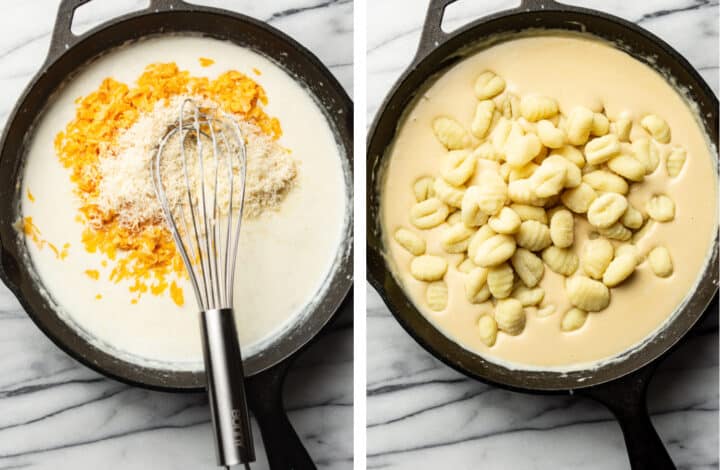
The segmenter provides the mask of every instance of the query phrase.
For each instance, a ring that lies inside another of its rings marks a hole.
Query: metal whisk
[[[155,190],[170,229],[189,276],[200,311],[204,358],[210,406],[213,420],[218,464],[226,467],[242,463],[247,467],[255,458],[244,387],[243,367],[233,311],[233,283],[242,215],[246,168],[246,151],[242,132],[236,121],[220,110],[200,108],[192,99],[185,99],[180,106],[177,124],[172,126],[160,141],[152,169]],[[169,147],[178,146],[173,153]]]

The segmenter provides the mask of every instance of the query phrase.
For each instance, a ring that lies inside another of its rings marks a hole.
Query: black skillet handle
[[[438,45],[447,39],[450,36],[442,30],[442,23],[444,12],[448,5],[456,2],[458,0],[431,0],[428,9],[417,51],[413,63],[417,62],[428,55]],[[553,0],[521,0],[520,4],[517,8],[508,11],[532,11],[561,8],[568,8]]]
[[[606,406],[616,417],[622,430],[632,470],[675,470],[676,468],[664,445],[650,419],[646,403],[648,385],[660,361],[656,361],[622,378],[600,385],[575,391],[580,395],[589,397]]]
[[[258,423],[269,464],[271,470],[315,470],[316,467],[289,420],[283,405],[282,392],[283,386],[291,361],[287,360],[267,370],[246,379],[246,391],[250,407]]]
[[[52,35],[46,63],[50,63],[55,60],[67,50],[78,42],[82,37],[74,34],[71,29],[72,24],[75,11],[81,6],[93,0],[62,0],[59,7]],[[146,13],[173,10],[184,9],[192,6],[181,0],[151,0],[148,8],[140,12]]]

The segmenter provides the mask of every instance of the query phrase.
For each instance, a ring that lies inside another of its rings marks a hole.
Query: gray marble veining
[[[629,467],[619,427],[607,410],[589,400],[565,396],[530,396],[498,389],[466,378],[437,361],[410,338],[390,314],[375,291],[367,286],[368,468],[398,469],[572,469],[615,470]],[[695,470],[718,468],[718,325],[716,312],[707,318],[693,336],[662,364],[650,386],[649,403],[653,421],[679,469]],[[717,94],[718,90],[718,1],[662,0],[647,2],[582,0],[569,3],[602,10],[640,24],[670,43],[694,65]],[[372,120],[385,94],[414,56],[428,3],[409,0],[371,0],[368,4],[368,121]],[[482,2],[460,1],[448,8],[444,26],[448,31],[463,25],[469,20],[519,5],[519,1],[487,0]]]
[[[127,386],[103,377],[72,360],[55,346],[35,327],[6,288],[0,284],[0,469],[79,469],[102,468],[110,470],[147,469],[165,470],[214,468],[214,452],[206,398],[201,394],[179,395],[149,391]],[[346,307],[332,328],[294,363],[285,386],[285,399],[293,424],[321,469],[347,469],[352,467],[352,412],[353,408],[352,367],[352,310]],[[231,9],[268,22],[296,39],[326,63],[348,92],[352,92],[352,3],[348,1],[287,0],[268,2],[214,0],[195,3]],[[8,114],[22,90],[44,61],[59,0],[33,0],[4,4],[0,24],[0,124],[4,125]],[[79,34],[117,15],[144,7],[148,1],[126,0],[119,2],[96,0],[78,11],[73,30]],[[253,468],[262,469],[267,467],[258,429],[254,428],[259,461]]]

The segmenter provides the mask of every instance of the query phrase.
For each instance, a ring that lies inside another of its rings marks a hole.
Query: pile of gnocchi
[[[670,223],[675,217],[675,202],[665,194],[653,194],[642,207],[634,207],[626,197],[632,185],[641,184],[646,176],[659,170],[662,159],[668,177],[678,177],[686,160],[686,150],[671,144],[671,129],[662,117],[652,114],[639,117],[635,123],[629,114],[610,120],[606,114],[578,106],[564,115],[553,97],[530,94],[520,97],[508,92],[503,78],[488,70],[479,75],[473,88],[478,101],[473,120],[466,126],[450,116],[438,116],[431,124],[435,137],[446,148],[441,174],[424,176],[414,183],[413,190],[416,201],[408,216],[413,228],[401,227],[394,234],[395,241],[414,256],[410,264],[411,276],[426,283],[425,302],[432,311],[442,311],[448,307],[448,286],[445,280],[449,256],[427,253],[423,230],[442,229],[442,248],[446,254],[463,254],[457,269],[464,274],[464,295],[473,304],[492,302],[492,314],[483,314],[477,322],[479,338],[490,348],[495,344],[499,333],[518,335],[525,329],[527,307],[536,307],[539,316],[556,314],[554,305],[542,305],[545,293],[540,284],[546,268],[565,277],[564,289],[572,308],[564,313],[559,327],[566,332],[577,330],[585,323],[589,312],[599,312],[610,304],[611,289],[624,282],[645,259],[658,277],[670,277],[674,268],[668,248],[659,245],[642,255],[634,244],[652,223]],[[580,216],[586,219],[593,231],[582,247],[575,248],[576,219]]]

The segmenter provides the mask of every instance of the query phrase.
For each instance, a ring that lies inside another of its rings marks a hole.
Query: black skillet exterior
[[[95,347],[83,339],[58,317],[46,300],[40,295],[28,269],[22,261],[22,250],[18,235],[12,225],[17,216],[18,191],[25,147],[35,121],[60,85],[82,66],[113,48],[147,36],[176,33],[189,33],[229,40],[257,51],[275,61],[301,81],[322,103],[333,126],[338,143],[345,151],[348,167],[352,170],[352,103],[338,82],[319,60],[300,44],[274,28],[246,16],[222,10],[191,5],[179,0],[151,0],[149,9],[120,17],[78,37],[71,33],[70,26],[74,9],[90,0],[64,0],[60,6],[47,60],[21,97],[8,120],[0,151],[0,267],[0,277],[13,292],[33,320],[50,339],[66,352],[82,363],[108,376],[130,384],[166,391],[199,391],[205,384],[204,373],[170,371],[139,367],[111,355]],[[253,375],[277,365],[303,347],[326,325],[346,296],[352,282],[352,242],[348,243],[337,270],[329,278],[330,287],[323,300],[297,329],[281,338],[261,355],[248,358],[245,362],[246,374]],[[352,222],[344,233],[347,240],[352,240]]]
[[[670,325],[643,347],[622,361],[609,364],[595,370],[564,373],[537,371],[514,371],[487,361],[462,348],[435,329],[413,306],[387,268],[384,258],[379,213],[380,194],[378,187],[383,155],[392,140],[402,113],[415,94],[429,78],[460,60],[456,51],[497,34],[518,32],[532,28],[549,28],[591,33],[610,40],[621,40],[635,57],[643,59],[635,53],[656,58],[658,66],[670,72],[679,83],[688,87],[693,99],[700,107],[700,115],[705,116],[705,128],[716,148],[718,140],[718,100],[702,79],[687,61],[659,38],[625,20],[595,11],[562,5],[549,0],[525,0],[519,8],[482,18],[451,34],[444,33],[439,27],[444,8],[454,0],[436,0],[431,2],[416,58],[395,85],[379,110],[369,134],[367,154],[367,251],[368,277],[398,321],[413,338],[432,354],[450,366],[469,376],[506,388],[524,392],[559,393],[586,388],[608,382],[636,371],[661,356],[680,340],[700,318],[717,290],[718,249],[716,240],[708,269],[692,299]]]

